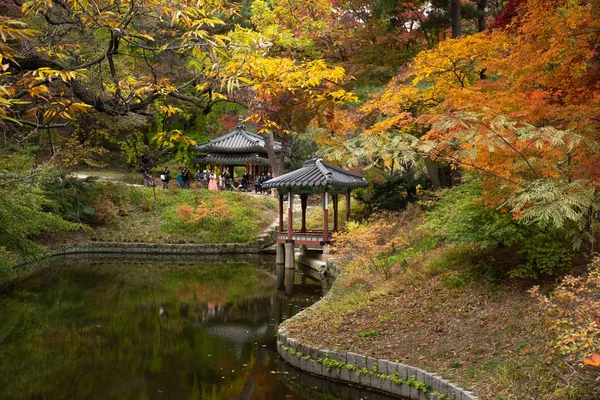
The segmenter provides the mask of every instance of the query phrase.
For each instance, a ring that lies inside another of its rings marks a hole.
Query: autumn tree
[[[575,244],[580,243],[590,223],[589,216],[596,203],[598,177],[593,167],[598,157],[599,71],[594,60],[600,30],[597,26],[599,7],[598,1],[583,3],[565,0],[551,3],[535,0],[520,3],[509,23],[496,30],[444,41],[434,48],[420,53],[403,73],[390,82],[387,89],[362,107],[363,119],[368,125],[356,139],[339,143],[330,150],[340,158],[346,153],[350,160],[394,158],[398,163],[416,162],[424,157],[454,164],[481,174],[485,178],[489,204],[503,205],[521,222],[543,228],[550,226],[571,231]]]

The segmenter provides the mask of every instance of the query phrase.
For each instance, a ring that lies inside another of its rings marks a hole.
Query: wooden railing
[[[323,240],[323,231],[318,231],[314,230],[305,232],[295,231],[292,232],[292,239],[299,244],[320,244]],[[278,241],[282,242],[289,239],[287,231],[278,231]],[[331,241],[333,231],[328,231],[328,241]]]

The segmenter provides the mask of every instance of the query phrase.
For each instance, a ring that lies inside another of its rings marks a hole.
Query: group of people
[[[254,188],[255,189],[255,193],[259,193],[263,194],[265,191],[263,187],[263,184],[268,181],[272,178],[270,172],[265,175],[261,174],[256,180]]]
[[[198,186],[202,188],[214,191],[224,190],[248,192],[251,180],[250,175],[246,172],[239,181],[236,181],[229,171],[225,170],[218,176],[213,171],[201,170],[198,169],[193,177],[187,167],[182,167],[176,176],[176,180],[182,189],[189,189],[193,180]],[[263,184],[272,178],[270,173],[264,174],[261,173],[257,178],[254,185],[254,192],[264,194]],[[171,179],[171,174],[169,168],[165,167],[160,176],[162,183],[162,190],[168,189],[169,182]],[[142,173],[144,177],[144,186],[155,186],[153,175],[148,169],[143,169]]]
[[[191,174],[187,167],[182,167],[176,177],[176,179],[178,183],[182,189],[190,189]],[[165,167],[165,170],[167,170],[167,167]]]
[[[216,191],[218,190],[217,180],[216,182],[217,177],[215,173],[204,170],[202,171],[198,169],[194,177],[195,180],[201,188]]]

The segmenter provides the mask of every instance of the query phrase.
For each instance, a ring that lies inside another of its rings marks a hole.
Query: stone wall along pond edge
[[[276,225],[271,225],[268,229],[259,235],[253,242],[247,243],[189,244],[165,243],[161,244],[149,243],[121,242],[88,242],[47,248],[47,254],[40,260],[71,255],[98,254],[111,255],[130,255],[157,256],[161,255],[168,256],[191,255],[198,256],[205,255],[262,254],[265,248],[275,242],[276,234]],[[18,271],[34,263],[28,262],[12,266],[13,271]]]
[[[350,352],[337,352],[326,349],[320,349],[303,343],[297,339],[290,337],[288,330],[283,326],[278,329],[277,336],[277,352],[286,362],[299,369],[314,375],[329,379],[346,382],[412,400],[477,400],[476,396],[471,392],[457,386],[438,375],[406,364],[383,359],[374,358]],[[340,271],[335,265],[334,260],[327,260],[327,271],[331,275],[337,276]]]

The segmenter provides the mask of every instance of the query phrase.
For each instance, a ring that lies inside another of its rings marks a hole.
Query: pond
[[[218,262],[212,260],[183,262],[170,260],[95,260],[91,258],[56,261],[2,289],[0,293],[0,399],[7,399],[264,399],[388,399],[388,397],[309,376],[285,364],[276,353],[275,332],[281,322],[318,300],[328,288],[328,283],[304,273],[276,268],[272,258],[247,258]]]

